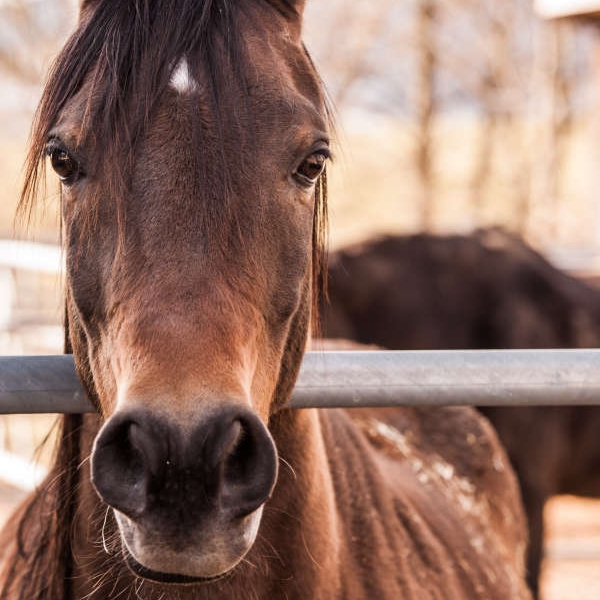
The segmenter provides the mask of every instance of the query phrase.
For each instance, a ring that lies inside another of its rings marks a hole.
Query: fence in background
[[[29,273],[30,277],[51,276],[58,276],[62,271],[63,260],[61,248],[57,245],[32,242],[0,239],[0,331],[13,332],[19,329],[23,324],[17,315],[16,306],[18,302],[18,273]],[[28,325],[34,325],[36,321],[35,315],[28,320]]]

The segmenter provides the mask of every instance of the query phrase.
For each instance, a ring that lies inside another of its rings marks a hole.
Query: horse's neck
[[[237,598],[283,598],[296,599],[337,597],[340,585],[337,575],[339,563],[337,514],[334,493],[318,415],[315,411],[297,411],[285,410],[273,419],[270,427],[279,451],[280,465],[278,482],[271,499],[265,507],[261,528],[255,545],[233,575],[222,583],[187,589],[162,588],[145,582],[141,588],[148,590],[148,599],[166,592],[164,597],[190,598],[207,600]],[[115,597],[120,593],[127,597],[126,588],[135,589],[140,584],[124,566],[118,547],[118,537],[112,517],[96,496],[90,483],[87,456],[90,451],[97,423],[91,417],[82,438],[83,468],[79,497],[78,515],[74,524],[75,539],[74,544],[74,597],[107,598]]]
[[[279,452],[280,459],[278,484],[272,499],[266,506],[264,521],[265,531],[274,531],[271,542],[278,544],[282,561],[280,576],[300,579],[301,588],[285,590],[288,596],[275,594],[269,597],[310,598],[324,597],[333,598],[340,585],[337,575],[339,569],[340,541],[337,505],[327,453],[321,427],[320,416],[316,410],[286,410],[271,427]],[[311,591],[311,585],[322,594]]]

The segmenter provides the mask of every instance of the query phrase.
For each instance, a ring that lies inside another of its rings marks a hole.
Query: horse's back
[[[377,587],[363,589],[364,597],[434,599],[483,598],[494,600],[530,598],[524,582],[524,555],[526,544],[526,528],[515,477],[494,432],[485,419],[473,410],[464,408],[397,408],[371,410],[327,411],[323,416],[343,532],[349,541],[347,561],[354,565],[349,579],[368,580],[365,571],[383,567],[388,576]]]

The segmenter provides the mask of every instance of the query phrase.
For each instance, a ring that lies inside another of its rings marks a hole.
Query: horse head
[[[211,580],[222,576],[238,565],[255,541],[263,508],[277,483],[277,450],[268,428],[270,417],[284,406],[296,378],[309,327],[323,207],[323,170],[329,154],[327,112],[318,77],[300,38],[303,3],[299,0],[140,0],[136,2],[93,0],[82,4],[79,25],[55,63],[39,109],[29,165],[27,195],[33,195],[44,153],[61,181],[63,234],[67,265],[67,320],[78,373],[105,422],[95,440],[91,460],[92,480],[100,498],[113,509],[129,568],[142,577],[167,582]]]

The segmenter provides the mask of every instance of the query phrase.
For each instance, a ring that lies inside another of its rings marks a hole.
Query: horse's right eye
[[[48,147],[47,151],[52,167],[59,177],[62,182],[68,185],[74,182],[80,173],[79,165],[76,160],[71,157],[67,150],[62,147],[51,142]]]

